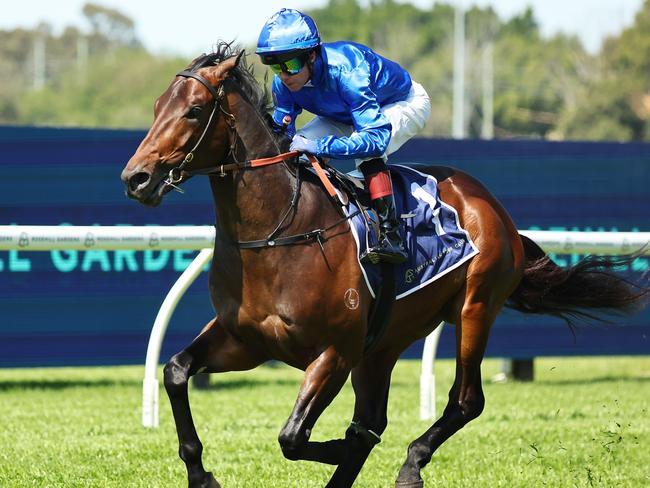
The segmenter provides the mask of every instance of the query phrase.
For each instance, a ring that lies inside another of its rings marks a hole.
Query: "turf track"
[[[483,415],[442,446],[425,472],[426,486],[463,487],[650,487],[650,357],[626,358],[549,358],[536,360],[536,382],[527,384],[491,384],[485,381],[487,404]],[[142,367],[108,367],[100,368],[0,369],[0,444],[0,487],[186,487],[184,466],[177,456],[177,442],[168,402],[161,390],[161,427],[153,431],[140,426],[140,414]],[[216,376],[209,391],[190,391],[197,427],[204,444],[204,465],[216,474],[223,487],[323,487],[333,467],[284,460],[275,439],[294,402],[302,373],[285,367],[263,367],[251,372]],[[419,361],[401,361],[394,372],[389,409],[389,427],[362,472],[355,487],[391,487],[409,442],[428,426],[418,419]],[[311,438],[318,440],[341,436],[349,421],[353,399],[349,383],[318,423]],[[453,362],[440,360],[436,365],[438,377],[438,406],[441,411],[453,373]],[[484,362],[485,379],[497,372],[498,362],[491,360]]]

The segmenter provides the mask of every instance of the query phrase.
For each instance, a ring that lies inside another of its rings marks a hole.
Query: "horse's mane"
[[[237,83],[239,88],[248,99],[255,109],[256,108],[270,126],[271,118],[269,113],[273,107],[269,93],[265,82],[264,86],[260,86],[254,75],[254,69],[248,62],[244,54],[236,67],[230,73]],[[219,41],[214,49],[212,53],[202,55],[192,61],[186,70],[194,71],[207,66],[215,66],[226,59],[238,55],[241,50],[238,46],[234,46],[232,42]]]

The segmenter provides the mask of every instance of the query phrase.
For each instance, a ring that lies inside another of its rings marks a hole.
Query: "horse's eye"
[[[191,119],[195,119],[199,117],[202,111],[202,107],[196,106],[192,106],[189,110],[186,115],[187,118]]]

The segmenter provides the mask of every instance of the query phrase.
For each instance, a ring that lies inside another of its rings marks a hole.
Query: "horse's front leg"
[[[299,448],[284,455],[292,459],[300,459],[321,462],[338,466],[327,486],[334,488],[350,487],[353,483],[374,446],[380,441],[380,436],[387,426],[387,404],[391,373],[400,351],[391,352],[376,353],[364,358],[362,362],[352,370],[352,382],[356,398],[353,420],[343,439],[320,442],[303,441]]]
[[[331,397],[322,405],[309,424],[304,423],[302,427],[307,429],[306,435],[299,436],[300,429],[294,427],[293,431],[288,430],[292,420],[301,416],[296,411],[304,394],[302,390],[293,413],[279,437],[285,456],[290,459],[308,460],[339,466],[327,486],[340,488],[351,486],[374,446],[380,442],[380,437],[387,425],[386,412],[391,373],[400,351],[372,355],[364,358],[362,362],[352,370],[352,382],[356,398],[353,420],[345,434],[345,438],[321,442],[308,441],[310,432],[318,416],[335,395],[340,386],[336,390],[332,390]],[[294,438],[298,439],[297,446],[282,443],[288,441],[288,432],[293,432]],[[314,378],[307,374],[303,386],[313,384]],[[347,373],[338,377],[338,382],[341,386],[347,377]],[[318,375],[322,370],[323,362],[316,371]]]
[[[374,446],[380,442],[380,437],[387,425],[387,408],[391,374],[394,366],[399,356],[399,350],[371,354],[365,357],[359,365],[352,370],[352,383],[355,394],[355,406],[352,425],[347,429],[344,443],[338,446],[342,457],[337,468],[327,486],[339,488],[352,486],[360,471]]]
[[[206,326],[200,335],[185,349],[171,358],[164,368],[164,384],[170,400],[179,441],[179,455],[186,465],[188,474],[188,483],[190,488],[216,488],[220,486],[211,473],[205,471],[201,459],[203,447],[200,441],[193,422],[188,395],[188,379],[199,371],[220,372],[251,369],[263,362],[263,358],[257,357],[249,352],[242,343],[235,339],[221,326],[216,318]]]
[[[292,460],[311,460],[337,465],[340,461],[340,451],[336,444],[343,441],[330,441],[330,443],[317,443],[309,442],[311,431],[318,418],[338,393],[348,377],[351,367],[349,363],[332,345],[320,354],[317,359],[312,362],[305,371],[305,376],[292,412],[280,433],[278,439],[283,453],[286,458]]]

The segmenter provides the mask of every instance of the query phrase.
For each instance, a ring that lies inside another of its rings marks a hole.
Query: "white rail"
[[[0,250],[42,251],[59,250],[142,250],[174,249],[195,250],[214,247],[215,229],[211,226],[37,226],[1,225],[0,230]]]
[[[211,226],[36,226],[0,225],[0,250],[46,251],[51,250],[135,250],[158,249],[179,249],[196,250],[214,247],[215,229]],[[519,232],[535,241],[547,252],[566,253],[619,255],[639,250],[650,243],[650,232],[586,232],[525,230]]]
[[[37,251],[62,250],[127,250],[172,249],[202,250],[169,291],[154,322],[147,350],[143,388],[142,422],[145,427],[158,427],[158,391],[157,369],[162,342],[170,319],[181,297],[199,274],[211,257],[215,236],[214,228],[209,226],[9,226],[0,226],[0,250]],[[650,255],[650,232],[615,232],[527,231],[519,232],[532,239],[547,252],[570,254],[596,254],[619,255],[642,250],[643,255]],[[438,342],[444,324],[440,324],[425,340],[422,362],[420,402],[420,418],[429,419],[436,416],[435,399],[435,377],[433,368]]]
[[[636,252],[642,249],[645,255],[650,255],[650,232],[586,232],[564,231],[523,230],[518,232],[528,237],[534,241],[548,253],[573,254],[601,254],[613,256]]]
[[[144,427],[158,427],[159,423],[158,409],[159,399],[159,385],[157,377],[157,370],[162,342],[172,315],[181,297],[198,276],[204,267],[212,257],[213,249],[203,249],[178,279],[169,291],[158,312],[150,335],[145,362],[145,374],[143,382],[142,422]]]

